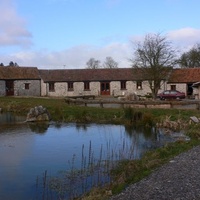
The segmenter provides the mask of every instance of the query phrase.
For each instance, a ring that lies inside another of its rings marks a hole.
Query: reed
[[[100,146],[99,153],[95,154],[91,140],[89,144],[87,151],[83,143],[81,150],[81,158],[79,166],[76,165],[77,157],[75,154],[72,157],[68,162],[69,170],[61,171],[58,175],[54,177],[47,174],[47,169],[44,173],[42,179],[37,177],[36,183],[37,191],[37,196],[39,196],[39,191],[41,191],[41,196],[42,200],[54,198],[61,199],[74,199],[80,197],[90,191],[92,188],[101,187],[107,184],[111,183],[111,171],[116,167],[118,162],[122,160],[127,159],[133,158],[133,150],[134,148],[130,145],[123,139],[122,145],[118,151],[111,146],[111,140],[106,143],[105,149],[103,149],[103,145]]]

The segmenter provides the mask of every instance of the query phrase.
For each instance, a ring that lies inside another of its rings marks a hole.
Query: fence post
[[[196,109],[199,110],[200,110],[200,105],[199,101],[196,105]]]

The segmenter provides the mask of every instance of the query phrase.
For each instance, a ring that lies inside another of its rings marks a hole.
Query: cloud
[[[16,11],[16,9],[14,5],[14,1],[12,0],[1,0],[0,3],[1,12],[0,23],[0,47],[3,46],[12,46],[29,47],[31,44],[31,38],[32,36],[30,32],[26,29],[26,25],[25,21]]]
[[[168,32],[167,36],[168,36],[171,41],[182,48],[190,48],[196,44],[196,43],[200,43],[200,29],[195,29],[190,27],[186,27],[181,29],[175,30]]]
[[[159,33],[163,36],[167,38],[168,40],[172,42],[172,44],[178,51],[183,52],[188,50],[192,47],[198,43],[200,43],[200,29],[197,29],[189,27],[185,27],[185,28],[178,29],[176,30],[172,30],[166,33],[154,32],[149,33],[151,34],[155,34]],[[145,35],[136,35],[130,36],[130,41],[131,41],[133,45],[143,41],[145,37],[146,34],[150,34],[148,33],[143,34]]]
[[[41,69],[61,69],[65,68],[68,69],[72,68],[76,69],[81,68],[86,68],[86,63],[90,58],[94,58],[101,61],[102,65],[106,57],[112,57],[119,65],[119,67],[130,67],[130,63],[127,61],[130,57],[131,49],[127,43],[112,43],[102,47],[87,45],[83,45],[75,46],[71,48],[60,51],[53,51],[49,52],[49,51],[45,49],[38,51],[32,52],[34,51],[24,51],[18,52],[8,56],[1,56],[1,61],[6,65],[11,61],[18,63],[18,65],[23,66],[35,66]]]
[[[47,49],[42,49],[35,51],[24,51],[16,52],[12,54],[8,55],[1,55],[1,60],[6,66],[10,61],[17,62],[21,66],[35,66],[41,69],[77,69],[86,67],[86,63],[90,58],[94,58],[101,61],[101,65],[105,60],[105,58],[110,56],[117,62],[119,67],[130,67],[131,62],[127,61],[133,56],[134,49],[133,44],[134,41],[142,41],[146,33],[142,35],[134,35],[129,37],[129,42],[125,41],[117,42],[116,38],[113,40],[107,41],[104,46],[88,45],[79,45],[66,49],[58,51],[50,51]],[[187,27],[180,29],[171,31],[166,34],[168,39],[173,42],[171,43],[179,48],[178,50],[186,51],[198,42],[200,42],[200,29],[188,28]]]

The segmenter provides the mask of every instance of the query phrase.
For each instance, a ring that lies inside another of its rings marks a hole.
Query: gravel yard
[[[168,163],[156,170],[149,176],[139,182],[136,183],[127,187],[125,191],[124,191],[118,195],[111,197],[111,200],[199,200],[200,198],[200,145],[187,152],[185,152],[176,157]]]

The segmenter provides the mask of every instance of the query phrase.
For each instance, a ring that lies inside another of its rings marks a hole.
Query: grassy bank
[[[118,167],[112,171],[113,181],[111,184],[107,185],[103,188],[94,188],[87,196],[80,198],[90,200],[95,199],[97,200],[108,199],[110,194],[117,194],[130,184],[134,183],[148,175],[154,170],[182,152],[192,148],[193,147],[200,144],[200,132],[199,134],[200,124],[189,124],[189,119],[191,115],[200,118],[200,112],[196,110],[161,109],[135,109],[105,108],[74,106],[69,105],[65,103],[64,99],[60,98],[59,99],[49,98],[31,98],[9,97],[0,97],[0,107],[5,112],[12,112],[24,115],[26,115],[31,108],[41,105],[47,108],[54,121],[73,122],[100,123],[112,123],[123,124],[140,122],[144,125],[150,126],[153,124],[159,123],[168,117],[173,121],[180,121],[184,125],[185,131],[191,138],[191,140],[186,142],[181,140],[177,142],[155,150],[146,153],[141,160],[125,160],[119,163]]]
[[[156,122],[160,121],[167,116],[170,116],[170,120],[177,120],[179,119],[188,121],[190,116],[200,116],[199,110],[189,110],[167,109],[134,109],[134,113],[132,109],[108,108],[91,107],[77,106],[69,105],[65,103],[64,98],[34,98],[26,97],[28,98],[12,97],[0,97],[0,108],[2,108],[3,112],[12,112],[20,114],[25,115],[29,112],[30,108],[41,105],[47,108],[52,117],[52,120],[56,121],[71,122],[81,122],[112,123],[116,123],[123,124],[128,122],[132,123],[136,121],[140,121],[141,119],[140,113],[143,113],[142,119],[148,122],[152,120]]]
[[[122,114],[122,110],[96,108],[92,107],[72,106],[65,103],[64,98],[31,98],[9,97],[0,97],[0,108],[2,108],[3,112],[12,112],[20,114],[25,115],[29,112],[30,108],[41,105],[44,107],[46,107],[49,112],[51,116],[53,121],[74,122],[108,122],[106,123],[112,122],[114,117],[116,119],[115,121],[117,122],[119,118],[120,118]]]
[[[191,140],[187,141],[180,140],[174,143],[170,143],[163,147],[153,150],[146,152],[140,160],[124,160],[119,162],[116,169],[112,170],[111,174],[112,178],[112,182],[106,185],[102,188],[94,188],[87,194],[80,198],[80,200],[105,200],[109,199],[111,195],[116,195],[123,191],[126,187],[139,181],[152,173],[156,169],[160,167],[164,164],[168,162],[176,156],[182,153],[191,149],[196,146],[200,145],[200,124],[193,124],[188,126],[185,131],[188,136],[190,136]]]

